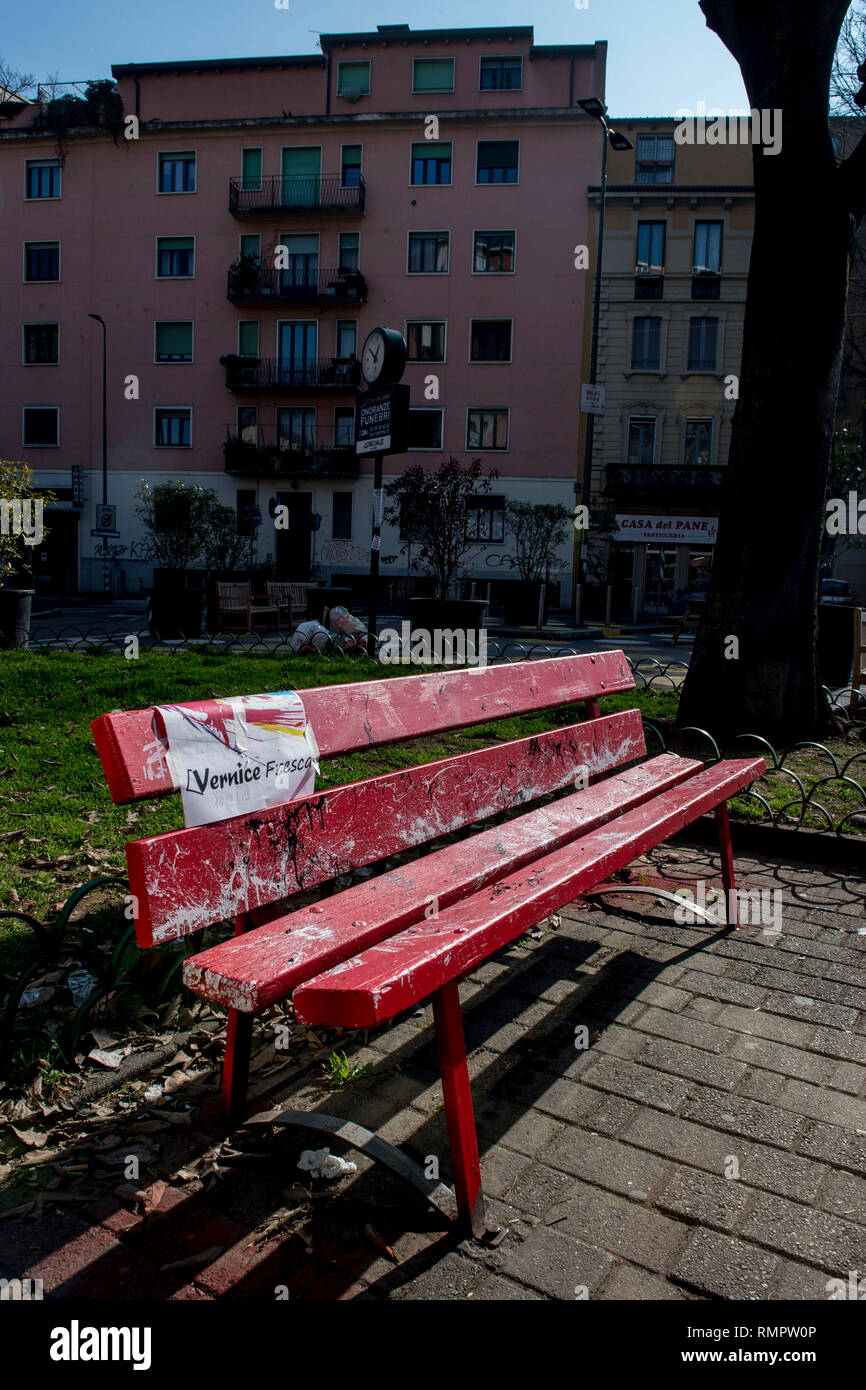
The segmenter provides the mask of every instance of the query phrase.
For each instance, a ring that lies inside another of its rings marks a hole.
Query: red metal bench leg
[[[724,802],[716,808],[716,817],[719,836],[722,878],[726,905],[726,921],[729,927],[739,928],[731,835],[727,803]]]
[[[477,1139],[466,1056],[466,1050],[457,982],[451,982],[433,994],[433,1005],[443,1093],[458,1210],[458,1221],[469,1228],[476,1239],[484,1238],[488,1233],[481,1183]]]
[[[252,1036],[253,1015],[228,1008],[225,1054],[222,1081],[223,1108],[231,1126],[238,1124],[245,1118]],[[235,918],[235,936],[242,934],[249,928],[248,914],[242,913]]]

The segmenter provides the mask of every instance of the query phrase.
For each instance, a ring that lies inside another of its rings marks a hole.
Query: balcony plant
[[[543,600],[542,621],[546,618],[548,602],[547,572],[558,548],[565,543],[573,529],[573,517],[565,507],[558,503],[538,504],[520,500],[507,500],[505,506],[505,530],[514,538],[516,565],[521,579],[508,582],[504,596],[506,620],[522,625],[535,625]]]
[[[42,507],[55,499],[52,493],[36,488],[33,472],[25,463],[0,459],[0,648],[26,645],[29,631],[33,593],[32,558],[34,547],[42,542],[46,530],[42,517]]]
[[[249,294],[257,289],[260,275],[260,266],[259,257],[252,253],[244,253],[230,265],[229,270],[232,293],[239,295]]]

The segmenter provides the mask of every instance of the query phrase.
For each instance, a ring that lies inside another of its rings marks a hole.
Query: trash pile
[[[363,622],[352,614],[343,605],[337,605],[326,612],[328,627],[316,620],[307,620],[298,625],[288,642],[294,654],[305,655],[315,652],[336,651],[343,653],[366,651],[368,644],[368,634]]]

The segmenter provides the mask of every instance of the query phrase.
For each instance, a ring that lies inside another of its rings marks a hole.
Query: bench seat
[[[597,784],[474,835],[291,914],[196,954],[184,963],[183,982],[203,997],[244,1012],[257,1012],[286,998],[298,984],[422,920],[434,899],[439,912],[493,882],[555,850],[700,772],[702,764],[666,753],[610,777]]]
[[[441,912],[433,919],[422,921],[301,985],[292,996],[296,1014],[302,1022],[354,1028],[374,1026],[426,998],[446,984],[466,974],[533,925],[607,879],[614,872],[749,785],[764,768],[763,759],[729,761],[697,773],[682,784],[666,790],[553,853],[549,853]],[[513,824],[518,835],[526,817]]]

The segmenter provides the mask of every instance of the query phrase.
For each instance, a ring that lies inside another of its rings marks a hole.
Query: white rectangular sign
[[[711,545],[717,540],[718,518],[679,516],[675,517],[617,514],[615,539],[621,541],[662,543],[693,543]]]
[[[171,705],[157,707],[168,744],[166,759],[176,785],[180,788],[186,826],[205,825],[313,793],[318,765],[318,750],[311,726],[307,724],[302,700],[295,691],[282,691],[269,694],[213,700],[194,708]]]
[[[580,390],[580,412],[588,414],[605,414],[605,387],[602,385],[582,383]]]

